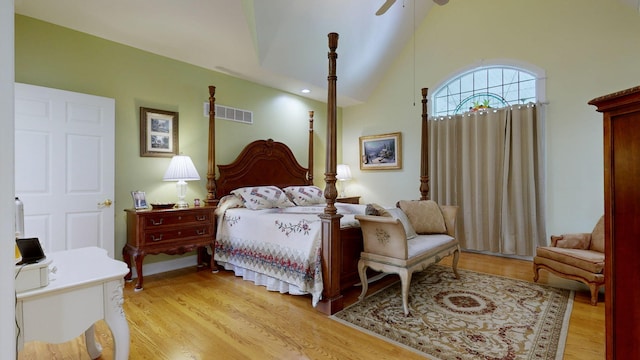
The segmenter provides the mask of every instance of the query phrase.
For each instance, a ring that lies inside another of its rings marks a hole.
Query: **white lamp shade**
[[[181,180],[186,181],[200,180],[200,177],[190,157],[185,155],[175,155],[172,159],[167,170],[163,178],[164,181],[177,181]]]
[[[344,164],[340,164],[338,165],[337,166],[337,174],[336,176],[337,180],[342,181],[347,181],[352,179],[352,177],[349,165]]]

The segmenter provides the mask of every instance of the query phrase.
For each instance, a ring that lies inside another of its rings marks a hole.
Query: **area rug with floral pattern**
[[[405,318],[402,305],[400,283],[396,282],[335,314],[332,318],[355,328],[414,351],[428,358],[441,360],[456,359],[553,359],[562,358],[573,301],[574,291],[555,288],[535,283],[459,269],[460,279],[456,279],[450,267],[435,265],[419,273],[414,272],[409,293],[409,303],[410,315]]]

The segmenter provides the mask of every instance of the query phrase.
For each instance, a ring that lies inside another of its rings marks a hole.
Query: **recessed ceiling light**
[[[311,92],[311,90],[309,89],[305,89],[307,88],[303,89],[302,88],[301,92],[306,94]]]

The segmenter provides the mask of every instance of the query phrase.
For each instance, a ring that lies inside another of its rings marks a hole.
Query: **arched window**
[[[458,239],[462,248],[475,251],[487,251],[505,255],[534,256],[536,247],[546,242],[545,216],[544,127],[544,72],[533,67],[501,63],[482,64],[454,74],[435,90],[432,97],[432,116],[427,123],[429,138],[429,171],[431,198],[437,202],[457,205],[464,210],[456,222]],[[483,107],[491,107],[493,111],[472,111]]]
[[[503,61],[493,64],[483,64],[454,74],[435,90],[432,96],[432,115],[437,117],[462,113],[488,107],[497,108],[513,105],[544,101],[544,72],[530,65],[514,64],[507,61]]]

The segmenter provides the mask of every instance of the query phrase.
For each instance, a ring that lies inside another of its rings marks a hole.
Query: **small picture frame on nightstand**
[[[145,192],[141,191],[133,191],[131,192],[134,204],[134,207],[136,210],[141,209],[146,209],[147,207],[146,197]]]

